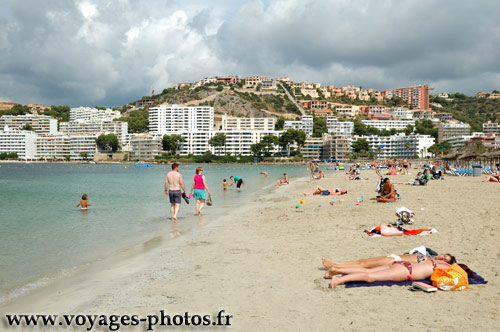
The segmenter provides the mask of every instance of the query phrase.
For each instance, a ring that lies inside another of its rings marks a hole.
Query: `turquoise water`
[[[174,227],[169,218],[169,203],[163,192],[165,175],[171,169],[171,165],[158,165],[153,168],[137,168],[132,165],[110,164],[99,165],[76,164],[0,164],[0,300],[5,295],[44,278],[54,276],[63,271],[105,256],[112,252],[158,235],[166,236],[175,242],[174,232],[181,235],[191,234],[199,228],[212,222],[222,214],[235,211],[261,191],[273,186],[276,179],[281,178],[284,171],[292,178],[299,176],[308,176],[307,166],[279,165],[260,166],[248,165],[204,165],[204,172],[215,205],[204,209],[203,224],[195,215],[194,199],[189,206],[183,202],[180,213],[178,227]],[[235,187],[230,188],[225,194],[222,190],[222,180],[231,175],[239,175],[246,181],[241,192],[236,192]],[[196,165],[181,165],[181,170],[188,192],[190,188]],[[83,193],[87,193],[91,206],[87,212],[75,208]],[[258,173],[264,169],[270,174],[267,179]]]

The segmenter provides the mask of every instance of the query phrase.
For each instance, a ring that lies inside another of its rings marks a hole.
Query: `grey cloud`
[[[42,1],[8,1],[0,3],[0,46],[2,53],[0,60],[0,93],[2,97],[25,103],[40,102],[48,104],[93,105],[121,105],[149,93],[153,86],[158,91],[179,82],[193,81],[206,76],[234,74],[241,76],[256,74],[275,76],[289,75],[293,79],[339,85],[354,84],[369,88],[384,89],[413,84],[427,83],[442,91],[460,91],[471,94],[481,90],[490,91],[500,86],[500,25],[497,21],[500,5],[497,1],[464,1],[354,0],[310,1],[288,0],[260,1],[244,0],[237,2],[227,0],[213,1],[106,1],[84,0],[71,2],[62,0]],[[85,3],[95,4],[98,14],[86,19],[78,8]]]

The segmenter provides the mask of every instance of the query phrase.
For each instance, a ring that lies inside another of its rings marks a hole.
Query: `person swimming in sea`
[[[75,207],[77,208],[81,206],[82,211],[83,210],[87,210],[88,207],[93,205],[88,203],[88,196],[87,194],[83,194],[80,202]]]

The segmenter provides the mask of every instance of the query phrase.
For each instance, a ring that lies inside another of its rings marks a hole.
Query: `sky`
[[[353,85],[380,90],[423,84],[435,89],[430,92],[460,92],[470,95],[483,91],[500,90],[500,1],[494,0],[241,0],[143,0],[43,0],[0,0],[0,100],[51,105],[90,106],[120,106],[150,94],[152,89],[157,93],[180,82],[192,82],[208,76],[236,75],[242,77],[259,74],[271,77],[289,76],[292,80],[339,86]]]

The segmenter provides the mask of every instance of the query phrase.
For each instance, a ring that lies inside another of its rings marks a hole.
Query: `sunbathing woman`
[[[317,186],[313,191],[312,193],[304,193],[305,196],[309,196],[320,195],[324,196],[335,195],[343,195],[348,193],[348,191],[346,190],[342,190],[338,188],[332,189],[327,189],[320,186]]]
[[[325,278],[332,278],[329,288],[333,288],[340,284],[351,281],[364,281],[369,283],[379,281],[397,281],[416,280],[429,279],[435,268],[446,270],[450,265],[444,262],[435,260],[430,260],[421,263],[397,262],[393,262],[392,264],[378,267],[371,269],[364,269],[348,270],[350,269],[335,270],[335,273],[341,273],[346,275],[339,277],[331,277],[334,275],[328,272]]]
[[[447,263],[452,264],[456,261],[455,257],[450,254],[442,254],[435,257],[430,257],[426,256],[419,252],[414,253],[416,254],[391,255],[387,256],[382,256],[365,259],[355,260],[357,261],[338,262],[330,261],[323,258],[322,259],[323,266],[328,269],[333,268],[337,269],[350,268],[369,268],[367,269],[383,266],[399,261],[404,261],[412,263],[419,263],[425,261],[434,260],[443,261]]]
[[[500,182],[500,164],[496,164],[497,169],[493,170],[493,174],[488,176],[485,180],[481,181],[484,182]]]

